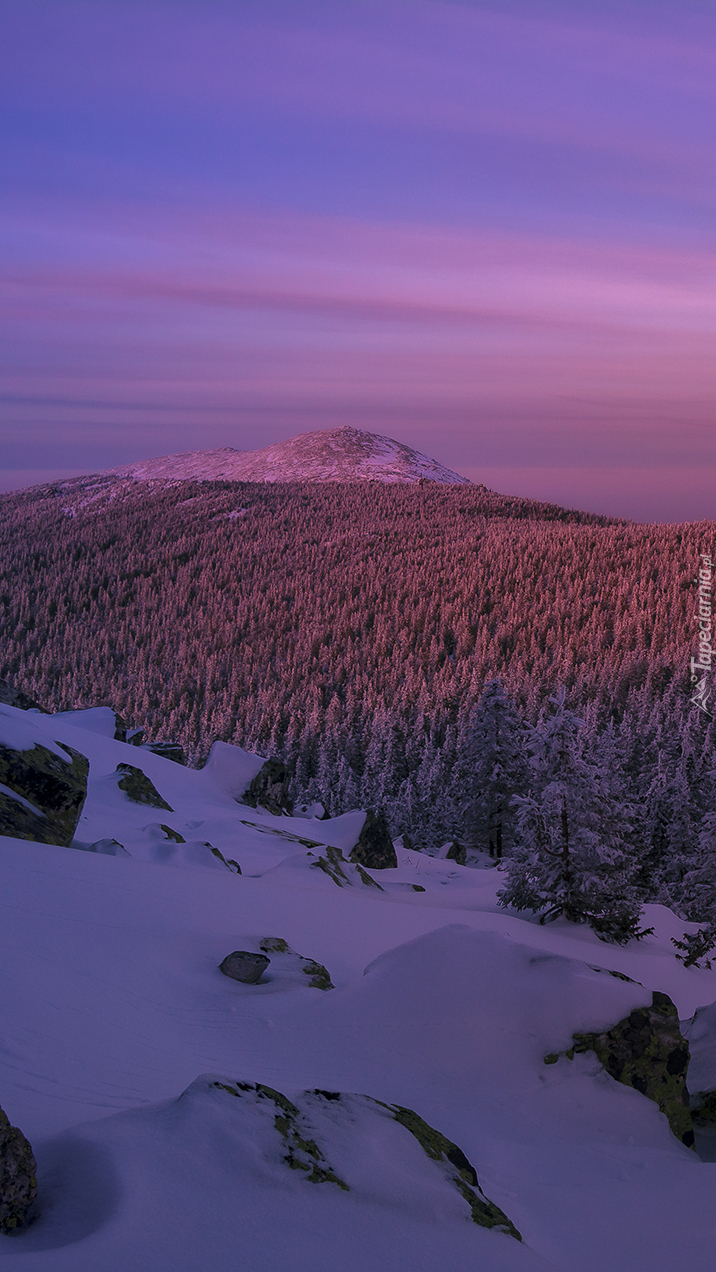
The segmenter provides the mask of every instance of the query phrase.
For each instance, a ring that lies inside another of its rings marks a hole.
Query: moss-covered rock
[[[616,1080],[636,1090],[654,1101],[667,1119],[674,1135],[687,1146],[694,1146],[694,1136],[686,1080],[686,1074],[689,1062],[689,1045],[680,1030],[677,1010],[670,998],[662,993],[654,991],[651,1006],[637,1008],[610,1030],[599,1033],[574,1033],[574,1046],[565,1054],[571,1059],[575,1053],[594,1051],[608,1073]],[[544,1058],[546,1063],[554,1063],[559,1057],[554,1053]]]
[[[368,808],[365,821],[356,844],[349,855],[350,861],[370,869],[396,868],[398,864],[397,856],[384,814]]]
[[[340,887],[347,887],[359,884],[383,891],[380,885],[359,865],[354,865],[348,862],[340,849],[331,846],[321,845],[315,845],[323,847],[323,853],[313,865],[325,873]]]
[[[68,847],[72,840],[86,798],[89,763],[86,757],[68,745],[56,743],[58,753],[39,743],[27,751],[0,744],[0,785],[6,787],[7,791],[0,790],[0,834],[12,837]]]
[[[117,766],[116,773],[120,775],[118,783],[119,789],[123,791],[131,801],[140,804],[163,809],[167,811],[174,811],[170,805],[163,799],[152,782],[140,768],[125,763],[121,763]]]
[[[312,959],[297,954],[283,938],[273,937],[264,937],[259,943],[259,948],[265,955],[271,955],[274,960],[278,959],[280,964],[292,966],[303,976],[307,978],[307,987],[316,988],[325,991],[335,988],[325,966]]]
[[[242,796],[242,801],[252,807],[262,807],[275,815],[291,814],[293,810],[293,803],[289,795],[291,775],[286,765],[277,759],[271,758],[266,761],[260,770],[252,780]]]
[[[18,1128],[11,1126],[5,1113],[0,1107],[0,1233],[7,1234],[26,1224],[31,1217],[37,1191],[36,1164],[30,1144]]]
[[[400,1106],[384,1105],[392,1111],[395,1119],[411,1133],[431,1160],[447,1164],[449,1176],[470,1207],[473,1221],[483,1227],[495,1228],[521,1240],[521,1235],[503,1211],[487,1198],[480,1187],[476,1171],[463,1152],[458,1146],[428,1124],[412,1110]]]

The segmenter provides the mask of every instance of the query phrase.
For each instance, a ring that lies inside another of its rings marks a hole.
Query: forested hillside
[[[619,759],[648,785],[657,771],[671,782],[688,761],[685,782],[694,793],[712,760],[711,720],[689,703],[688,661],[696,646],[695,604],[698,552],[710,548],[711,522],[671,526],[626,523],[496,495],[480,487],[214,483],[139,483],[99,477],[3,496],[0,535],[0,673],[55,710],[107,702],[154,737],[180,741],[196,763],[216,737],[291,760],[297,789],[321,799],[331,814],[366,803],[385,807],[394,829],[436,844],[457,831],[447,792],[461,772],[469,723],[486,682],[498,675],[528,723],[536,723],[541,704],[561,686],[596,738],[611,720],[618,734]]]

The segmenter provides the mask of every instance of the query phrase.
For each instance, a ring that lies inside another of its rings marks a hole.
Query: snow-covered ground
[[[494,900],[499,874],[400,850],[398,869],[372,872],[382,890],[364,885],[357,874],[342,888],[316,864],[330,845],[348,850],[360,831],[361,813],[329,821],[274,816],[235,802],[230,756],[196,772],[112,739],[110,714],[47,716],[1,707],[6,737],[15,729],[73,746],[91,758],[90,791],[77,832],[78,850],[1,838],[0,1105],[30,1139],[38,1159],[41,1213],[30,1229],[0,1240],[1,1270],[64,1272],[440,1272],[446,1269],[674,1272],[712,1272],[716,1247],[716,1170],[678,1142],[653,1102],[607,1077],[592,1053],[545,1066],[544,1055],[569,1048],[572,1033],[609,1027],[660,990],[672,996],[683,1019],[716,999],[716,972],[682,967],[669,941],[685,926],[667,910],[649,906],[645,918],[656,934],[623,950],[600,942],[590,931],[561,921],[547,927],[500,911]],[[523,1240],[476,1225],[444,1172],[375,1100],[411,1109],[464,1150],[485,1194],[518,1228]],[[223,977],[217,966],[234,949],[256,950],[267,935],[326,965],[336,989],[311,988],[276,959],[253,987]],[[273,1096],[245,1088],[260,1083],[292,1101],[301,1130],[348,1189],[288,1168]],[[173,812],[132,803],[117,786],[117,764],[141,766]],[[241,876],[225,866],[207,844],[241,867]],[[255,772],[256,761],[237,753],[236,766]],[[91,852],[87,847],[110,839],[123,847]]]
[[[469,479],[447,468],[403,443],[348,426],[309,432],[255,451],[243,452],[230,447],[177,454],[141,461],[110,470],[113,475],[141,481],[164,480],[220,480],[261,482],[310,481],[335,482],[370,480],[390,483],[413,482],[423,479],[448,484],[471,484]]]

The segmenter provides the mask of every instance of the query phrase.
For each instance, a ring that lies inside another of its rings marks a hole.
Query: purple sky
[[[716,5],[595,0],[472,3],[234,0],[86,2],[0,0],[0,210],[3,271],[0,487],[8,488],[175,451],[226,445],[251,450],[309,429],[347,423],[398,438],[496,489],[649,520],[716,518],[716,249]]]

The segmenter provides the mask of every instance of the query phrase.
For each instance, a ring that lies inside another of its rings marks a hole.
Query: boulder
[[[291,815],[293,811],[293,803],[289,795],[291,776],[287,766],[281,761],[273,758],[265,761],[259,772],[251,780],[243,794],[243,802],[254,808],[259,806],[276,815],[282,815],[284,812]]]
[[[689,1044],[681,1033],[677,1011],[671,999],[665,994],[654,991],[651,1006],[637,1008],[610,1030],[599,1033],[577,1033],[573,1035],[575,1045],[565,1053],[570,1060],[575,1053],[594,1051],[608,1073],[616,1080],[638,1091],[654,1101],[667,1119],[674,1135],[689,1148],[695,1144],[686,1078],[689,1061]],[[545,1057],[545,1063],[555,1063],[559,1056],[555,1054]]]
[[[256,984],[269,965],[271,960],[263,954],[246,951],[234,951],[223,959],[220,965],[220,969],[223,974],[235,980],[248,984]]]
[[[28,748],[0,744],[0,834],[12,837],[62,846],[70,846],[86,798],[89,763],[86,757],[65,744],[44,745],[30,741]]]
[[[300,981],[307,978],[303,983],[308,987],[323,990],[333,989],[334,985],[325,966],[312,959],[299,955],[293,950],[285,939],[276,937],[265,937],[260,940],[259,949],[265,954],[271,954],[276,971],[276,963],[285,965],[287,970],[292,970],[298,973]]]
[[[37,1194],[36,1163],[30,1144],[18,1128],[11,1126],[5,1112],[0,1107],[0,1233],[7,1234],[23,1226],[32,1218],[35,1199]]]
[[[125,763],[121,763],[117,766],[116,773],[120,775],[118,783],[119,789],[125,793],[131,801],[140,804],[163,809],[167,811],[174,811],[170,805],[163,799],[151,781],[141,769]]]
[[[365,820],[357,842],[349,854],[350,861],[370,869],[396,868],[399,863],[384,814],[380,812],[376,814],[372,809],[368,809]]]
[[[461,844],[457,841],[453,841],[450,845],[445,855],[445,859],[454,861],[462,866],[466,866],[466,849],[465,845]]]

